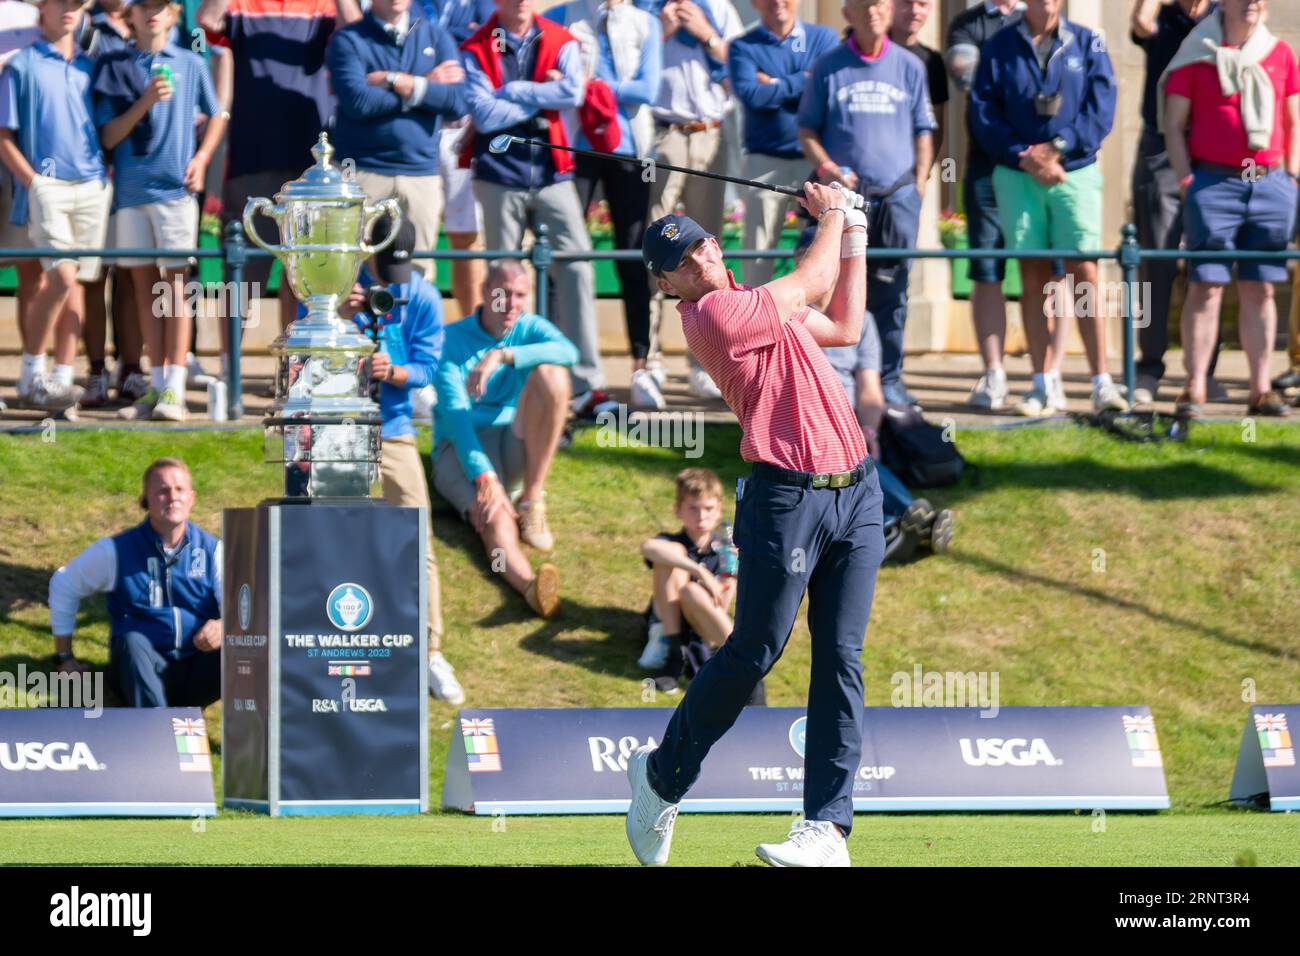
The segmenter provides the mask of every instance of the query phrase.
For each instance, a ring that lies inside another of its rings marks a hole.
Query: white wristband
[[[866,230],[853,229],[844,231],[841,240],[841,259],[857,258],[866,254],[868,244]]]

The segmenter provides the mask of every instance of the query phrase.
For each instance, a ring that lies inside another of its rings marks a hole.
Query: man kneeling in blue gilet
[[[219,539],[188,521],[196,500],[187,464],[176,458],[162,458],[152,463],[144,472],[140,504],[149,517],[138,525],[111,537],[102,537],[53,575],[48,592],[57,671],[80,672],[90,669],[73,654],[72,641],[80,600],[97,593],[106,593],[111,622],[108,680],[130,707],[206,706],[220,697],[221,599],[222,549]]]

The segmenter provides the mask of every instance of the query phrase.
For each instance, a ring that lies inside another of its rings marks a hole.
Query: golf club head
[[[501,154],[506,152],[512,144],[515,138],[508,134],[503,134],[492,138],[489,145],[489,151],[494,154]]]

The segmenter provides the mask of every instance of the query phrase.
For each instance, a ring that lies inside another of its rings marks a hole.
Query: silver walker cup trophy
[[[273,201],[264,197],[250,198],[243,212],[243,224],[250,241],[280,259],[283,277],[308,314],[290,324],[270,347],[277,360],[272,416],[264,420],[266,459],[284,466],[284,494],[287,499],[378,497],[381,418],[378,405],[369,397],[369,357],[376,345],[337,313],[338,304],[350,294],[364,260],[395,241],[402,216],[397,200],[390,198],[370,206],[363,191],[331,161],[333,150],[324,131],[311,151],[316,161],[299,179],[285,184]],[[253,221],[260,211],[276,222],[282,244],[270,246],[259,237]],[[393,218],[387,237],[376,246],[365,244],[372,227],[384,214]]]

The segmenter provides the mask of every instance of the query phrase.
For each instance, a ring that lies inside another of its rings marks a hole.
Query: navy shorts
[[[1286,248],[1295,230],[1297,211],[1297,185],[1284,170],[1278,169],[1256,182],[1250,182],[1240,177],[1197,171],[1189,188],[1184,213],[1186,244],[1190,251],[1246,250],[1253,251],[1280,251]],[[1287,262],[1242,261],[1235,263],[1239,281],[1288,282]],[[1217,284],[1231,283],[1234,263],[1230,260],[1202,260],[1191,263],[1191,281]]]
[[[971,167],[966,175],[963,186],[963,201],[967,222],[968,245],[970,249],[1003,249],[1005,245],[993,187],[993,169]],[[1005,279],[1006,259],[970,259],[970,276],[972,281],[979,283],[1001,282]]]

